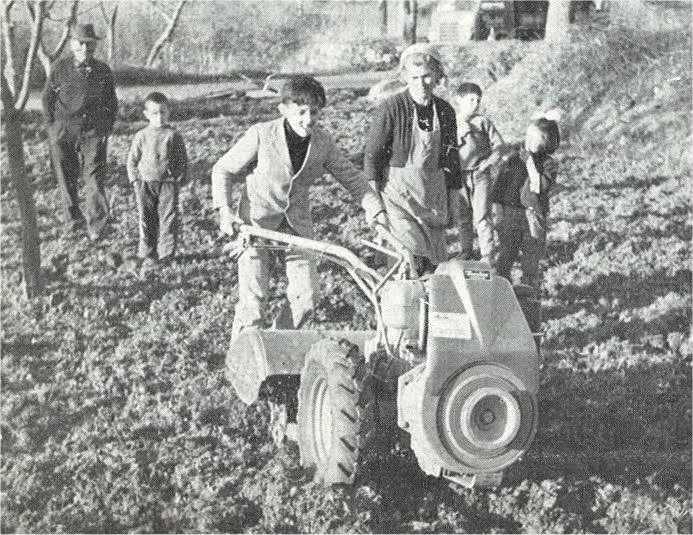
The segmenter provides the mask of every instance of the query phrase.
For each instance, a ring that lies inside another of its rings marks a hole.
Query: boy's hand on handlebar
[[[228,243],[223,247],[223,251],[229,255],[232,260],[237,260],[246,249],[244,241],[242,237],[240,237]]]
[[[242,223],[232,212],[230,207],[224,206],[219,209],[220,223],[220,231],[232,237],[237,234]]]
[[[386,230],[389,229],[389,220],[385,211],[382,211],[378,213],[374,219],[374,226],[381,226],[385,228]]]

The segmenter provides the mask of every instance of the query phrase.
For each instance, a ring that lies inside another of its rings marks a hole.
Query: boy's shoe
[[[142,262],[140,269],[140,276],[144,277],[156,270],[159,262],[155,259],[150,257],[146,257]]]
[[[69,238],[75,237],[79,233],[86,228],[86,222],[83,218],[81,219],[73,219],[68,221],[64,223],[63,228],[63,236]]]
[[[168,255],[166,256],[158,258],[157,265],[160,267],[164,267],[169,265],[174,261],[175,257],[172,255]]]
[[[110,233],[112,226],[111,228],[112,217],[107,217],[98,229],[88,229],[88,236],[91,241],[98,241],[106,235]]]

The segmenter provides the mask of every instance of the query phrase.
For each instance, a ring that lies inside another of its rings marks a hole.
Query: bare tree
[[[547,16],[545,35],[545,40],[551,42],[557,42],[564,41],[569,39],[570,0],[550,0]]]
[[[39,37],[39,45],[37,55],[42,65],[47,78],[50,74],[52,63],[58,58],[64,49],[69,38],[70,29],[77,22],[79,0],[72,0],[70,7],[69,14],[63,21],[63,31],[56,45],[52,51],[48,51],[43,41],[42,37]],[[45,19],[49,17],[51,10],[56,3],[56,0],[51,0],[46,2],[41,16]],[[36,19],[39,14],[36,9],[34,4],[27,2],[27,6],[32,22],[36,24]]]
[[[404,0],[403,4],[404,16],[403,36],[406,41],[412,44],[416,43],[417,37],[417,25],[418,9],[417,0]]]
[[[4,110],[5,139],[10,176],[15,189],[20,212],[22,253],[23,285],[25,293],[29,298],[39,295],[43,289],[43,282],[40,266],[40,241],[32,185],[26,172],[21,124],[22,114],[29,96],[30,75],[40,46],[44,20],[47,14],[47,7],[52,3],[45,0],[26,1],[32,15],[29,48],[26,54],[22,75],[18,71],[18,44],[16,39],[14,23],[11,16],[15,0],[2,0],[4,18],[1,23],[5,52],[2,57],[3,65],[0,71],[0,95]]]
[[[388,33],[388,0],[380,0],[379,4],[380,18],[380,32],[381,36],[385,37]]]
[[[182,9],[187,0],[179,0],[179,1],[172,15],[169,14],[159,6],[156,0],[151,0],[151,3],[155,8],[167,21],[167,25],[163,32],[156,41],[151,49],[145,62],[145,65],[148,69],[153,67],[164,45],[171,40],[174,31],[178,23]]]
[[[100,2],[100,8],[107,28],[106,39],[106,51],[107,61],[112,69],[115,65],[115,28],[118,10],[118,0],[113,1],[113,9],[109,12],[106,8],[104,1],[100,1]]]

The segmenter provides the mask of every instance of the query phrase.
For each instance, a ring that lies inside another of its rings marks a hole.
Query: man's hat
[[[96,35],[93,24],[76,24],[73,28],[71,37],[76,40],[80,42],[92,42],[102,39]]]

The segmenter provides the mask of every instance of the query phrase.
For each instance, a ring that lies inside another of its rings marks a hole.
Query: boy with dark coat
[[[506,157],[500,168],[497,181],[494,186],[493,199],[500,207],[498,229],[500,246],[496,264],[496,272],[511,281],[510,273],[514,263],[521,252],[522,283],[532,287],[538,297],[540,291],[542,279],[540,263],[545,251],[550,193],[555,183],[558,167],[556,162],[551,156],[559,146],[560,138],[557,122],[546,118],[540,118],[531,123],[527,131],[523,149],[518,149]]]

